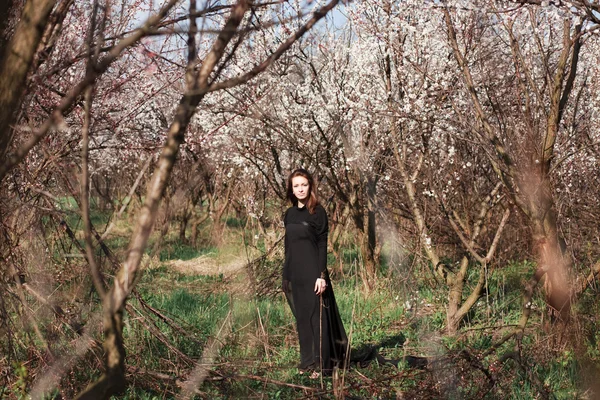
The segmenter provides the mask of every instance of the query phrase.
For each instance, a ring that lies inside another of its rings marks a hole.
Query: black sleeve
[[[316,217],[316,233],[318,253],[318,265],[320,273],[320,277],[324,279],[328,279],[327,264],[327,250],[328,228],[328,220],[327,215],[325,210],[322,206],[318,206],[315,211]]]
[[[284,238],[284,257],[283,276],[283,280],[289,280],[290,276],[289,266],[290,260],[290,255],[288,239],[287,235],[285,235]],[[284,226],[284,228],[287,224],[287,216],[288,212],[286,211],[283,218]]]

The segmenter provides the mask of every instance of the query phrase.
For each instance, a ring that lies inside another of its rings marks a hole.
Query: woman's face
[[[300,201],[302,202],[308,197],[309,191],[309,184],[308,180],[304,177],[300,176],[292,177],[292,187],[294,196]]]

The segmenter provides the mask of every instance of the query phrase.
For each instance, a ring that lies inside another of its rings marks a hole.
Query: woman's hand
[[[316,295],[320,295],[326,290],[327,286],[325,279],[319,278],[316,279],[315,286],[314,290],[316,294]]]

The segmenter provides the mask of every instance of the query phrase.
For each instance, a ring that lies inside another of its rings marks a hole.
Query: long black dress
[[[347,348],[347,337],[338,310],[326,266],[327,262],[327,246],[328,222],[325,209],[319,204],[312,215],[305,207],[294,206],[285,211],[284,222],[286,230],[285,243],[285,261],[283,271],[283,283],[284,291],[296,320],[301,354],[300,369],[319,369],[325,374],[330,374],[334,366],[344,367]],[[327,283],[327,287],[320,297],[314,293],[316,278],[324,278]]]

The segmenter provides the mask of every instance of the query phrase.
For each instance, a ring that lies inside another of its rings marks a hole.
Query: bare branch
[[[472,75],[465,59],[459,48],[456,36],[456,32],[448,9],[444,7],[444,13],[448,36],[453,53],[462,73],[463,80],[468,91],[477,116],[483,127],[483,132],[486,138],[492,145],[496,152],[498,159],[502,164],[508,170],[508,174],[502,169],[496,160],[490,158],[493,168],[505,185],[509,189],[509,193],[515,193],[511,179],[517,176],[514,166],[513,161],[498,137],[489,121],[477,93]],[[516,203],[518,203],[516,196],[513,196]]]
[[[568,60],[572,44],[570,36],[571,25],[570,20],[565,19],[563,25],[563,46],[553,79],[550,95],[550,112],[548,116],[546,135],[543,141],[541,159],[542,173],[545,174],[550,170],[550,165],[553,158],[556,139],[562,114],[561,105],[564,107],[568,98],[572,84],[563,90],[563,84]],[[577,63],[578,55],[574,53],[573,62],[574,62],[571,79],[574,79]]]
[[[84,98],[84,121],[82,129],[82,148],[81,152],[82,162],[81,185],[81,197],[80,201],[84,230],[84,236],[87,259],[90,269],[93,282],[96,289],[101,299],[104,299],[106,292],[105,286],[97,265],[94,255],[92,240],[89,201],[89,150],[88,152],[91,120],[91,110],[93,94],[93,86],[91,85],[85,89]],[[98,1],[96,0],[94,2],[90,28],[88,39],[88,47],[91,49],[95,31],[98,8]],[[93,68],[93,64],[95,58],[91,56],[92,52],[90,50],[90,57],[88,61],[88,69]]]
[[[202,384],[207,377],[211,367],[214,363],[222,347],[225,343],[225,340],[231,331],[232,325],[232,313],[230,311],[225,318],[219,330],[213,338],[207,344],[203,352],[201,360],[196,366],[190,375],[190,378],[182,384],[182,389],[177,399],[185,399],[192,398],[197,387]]]
[[[51,129],[62,122],[63,113],[70,109],[72,105],[80,96],[87,87],[93,84],[126,49],[134,45],[148,33],[152,27],[159,23],[179,0],[170,0],[160,11],[158,14],[152,16],[146,21],[142,27],[135,31],[129,36],[123,39],[107,53],[105,57],[100,60],[95,67],[88,72],[81,82],[74,86],[66,95],[52,113],[52,115],[38,128],[33,133],[31,137],[11,154],[7,154],[4,160],[0,165],[0,181],[3,180],[7,172],[22,161],[32,148],[36,146],[42,138],[46,136]],[[0,76],[8,76],[0,72]],[[5,107],[0,107],[3,111]]]
[[[261,63],[245,74],[222,82],[211,84],[207,91],[210,92],[233,87],[247,82],[258,75],[265,70],[285,52],[300,38],[331,10],[339,3],[339,0],[332,0],[327,4],[314,12],[312,17],[291,36],[285,41],[266,59]]]
[[[490,262],[496,250],[499,240],[506,225],[510,216],[510,210],[511,209],[507,208],[504,213],[501,221],[498,227],[494,238],[488,250],[488,252],[485,258],[486,263]]]
[[[0,158],[5,158],[12,138],[12,130],[10,126],[13,122],[23,94],[22,89],[44,31],[50,13],[56,3],[56,0],[27,0],[19,24],[13,37],[6,49],[6,54],[2,55],[2,60],[0,64]],[[4,175],[0,172],[0,181]]]
[[[131,200],[145,173],[153,160],[152,156],[148,158],[144,165],[140,171],[134,183],[131,187],[122,205],[117,214],[108,227],[103,233],[101,237],[101,241],[107,238],[109,234],[115,226],[115,221],[119,219],[123,213],[127,208]]]

